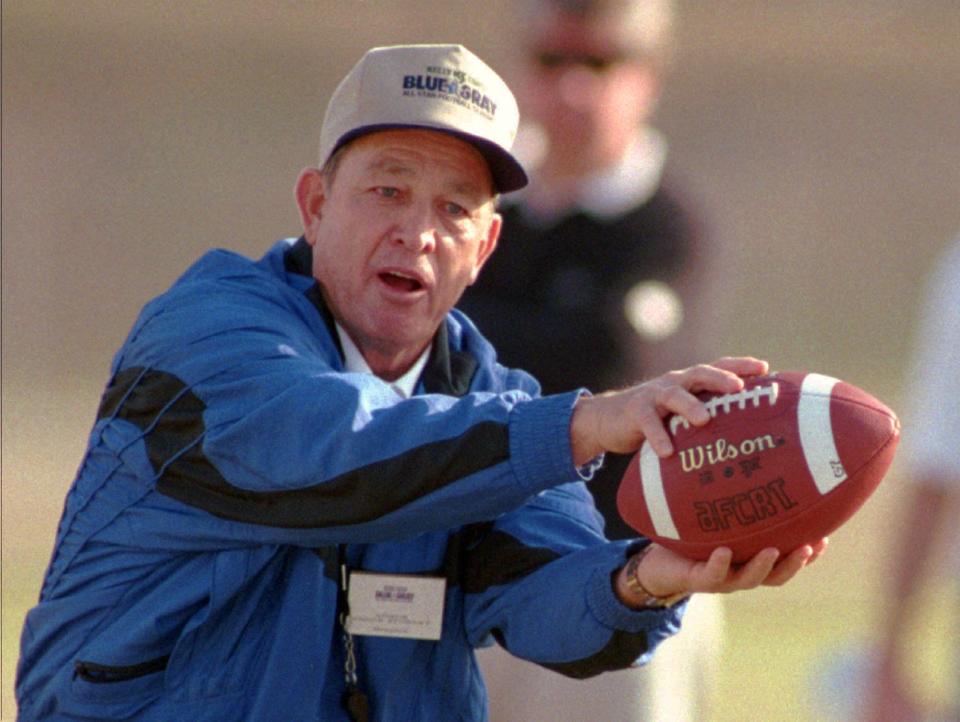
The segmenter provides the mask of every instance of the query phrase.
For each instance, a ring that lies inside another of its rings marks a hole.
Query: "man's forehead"
[[[450,182],[465,189],[493,196],[493,182],[489,167],[485,159],[473,145],[450,134],[439,131],[415,129],[391,129],[372,132],[354,140],[345,150],[347,156],[353,155],[360,169],[369,172],[382,172],[396,175],[411,176],[433,168],[443,169],[450,178]]]

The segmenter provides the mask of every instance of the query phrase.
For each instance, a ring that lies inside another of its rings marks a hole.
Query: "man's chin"
[[[406,322],[402,319],[395,319],[379,325],[372,340],[376,342],[377,350],[385,355],[403,355],[415,352],[419,354],[432,340],[437,328],[430,327],[422,323],[412,323]]]

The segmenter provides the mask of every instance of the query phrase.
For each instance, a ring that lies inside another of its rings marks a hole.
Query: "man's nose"
[[[430,253],[435,249],[437,240],[436,220],[430,208],[414,204],[406,209],[403,217],[396,230],[395,241],[412,251],[419,253]]]

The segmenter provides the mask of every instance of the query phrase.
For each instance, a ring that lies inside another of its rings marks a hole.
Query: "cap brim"
[[[506,193],[518,190],[526,186],[529,180],[524,168],[514,156],[492,141],[449,128],[420,124],[396,124],[376,124],[358,127],[341,136],[331,151],[331,154],[347,143],[359,137],[373,132],[397,129],[420,129],[441,132],[458,138],[474,146],[487,162],[495,188],[498,193]]]

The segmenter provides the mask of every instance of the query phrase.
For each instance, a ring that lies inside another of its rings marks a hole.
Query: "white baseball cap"
[[[517,132],[519,116],[516,100],[505,82],[481,59],[461,45],[420,44],[382,47],[370,49],[339,84],[328,104],[321,132],[319,154],[323,165],[336,150],[351,140],[374,131],[401,128],[418,128],[446,132],[474,145],[487,161],[497,191],[503,193],[521,188],[529,182],[523,167],[510,151]]]

